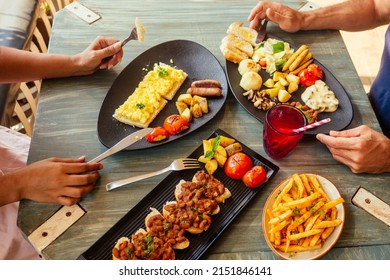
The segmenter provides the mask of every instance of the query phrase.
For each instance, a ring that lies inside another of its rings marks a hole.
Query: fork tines
[[[195,167],[200,167],[200,165],[197,159],[188,158],[184,158],[186,159],[183,159],[183,163],[185,167],[192,167],[197,168]]]

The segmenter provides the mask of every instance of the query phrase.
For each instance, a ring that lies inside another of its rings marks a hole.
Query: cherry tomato
[[[323,72],[320,66],[319,66],[315,64],[310,64],[307,68],[309,72],[310,72],[320,79],[324,78],[323,77]]]
[[[256,188],[263,184],[267,179],[266,171],[265,171],[264,167],[255,165],[257,166],[252,167],[250,170],[245,173],[242,179],[245,185],[250,188]]]
[[[306,87],[313,85],[318,79],[322,79],[323,77],[323,72],[320,66],[319,66],[315,64],[310,64],[307,68],[300,71],[298,75],[300,79],[300,84]]]
[[[169,138],[169,134],[167,130],[165,128],[161,127],[155,127],[151,133],[145,136],[145,138],[147,141],[152,143],[155,142],[161,141],[165,139]]]
[[[252,159],[246,154],[242,152],[238,152],[228,157],[228,158],[224,165],[224,171],[227,176],[233,179],[242,179],[244,175],[248,170],[252,168],[253,164]]]
[[[259,64],[262,68],[266,68],[267,63],[265,58],[261,58],[258,63],[259,63]]]
[[[164,122],[163,127],[167,130],[169,134],[174,135],[179,133],[184,130],[189,128],[190,126],[189,122],[178,114],[174,114],[169,116],[164,120]]]

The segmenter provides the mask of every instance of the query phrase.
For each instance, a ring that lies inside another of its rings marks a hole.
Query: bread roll
[[[244,59],[239,63],[238,70],[241,76],[247,72],[254,72],[258,73],[258,72],[260,69],[259,65],[254,61],[251,59]]]

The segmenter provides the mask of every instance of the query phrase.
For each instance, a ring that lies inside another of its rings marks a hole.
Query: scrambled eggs
[[[135,90],[121,106],[115,110],[114,117],[115,118],[120,121],[132,125],[142,127],[147,127],[150,123],[164,107],[167,103],[167,100],[171,100],[188,75],[183,70],[177,69],[168,65],[160,63],[155,65],[153,70],[148,72],[147,74]]]

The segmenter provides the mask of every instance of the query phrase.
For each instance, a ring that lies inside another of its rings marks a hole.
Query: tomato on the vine
[[[173,135],[177,134],[190,127],[190,123],[184,118],[182,117],[178,114],[174,114],[169,116],[164,120],[163,128],[164,127],[169,133],[169,134]]]
[[[256,188],[263,184],[263,183],[267,181],[267,175],[265,170],[263,166],[259,166],[257,165],[253,167],[250,170],[245,173],[242,179],[245,185],[250,188]]]
[[[152,143],[164,140],[168,138],[169,138],[169,134],[167,130],[165,128],[158,126],[160,127],[155,127],[152,132],[145,136],[145,138],[147,141]]]
[[[228,157],[228,158],[224,165],[224,171],[227,176],[233,179],[242,179],[244,175],[248,170],[252,168],[253,164],[252,159],[246,154],[242,152],[238,152]]]

